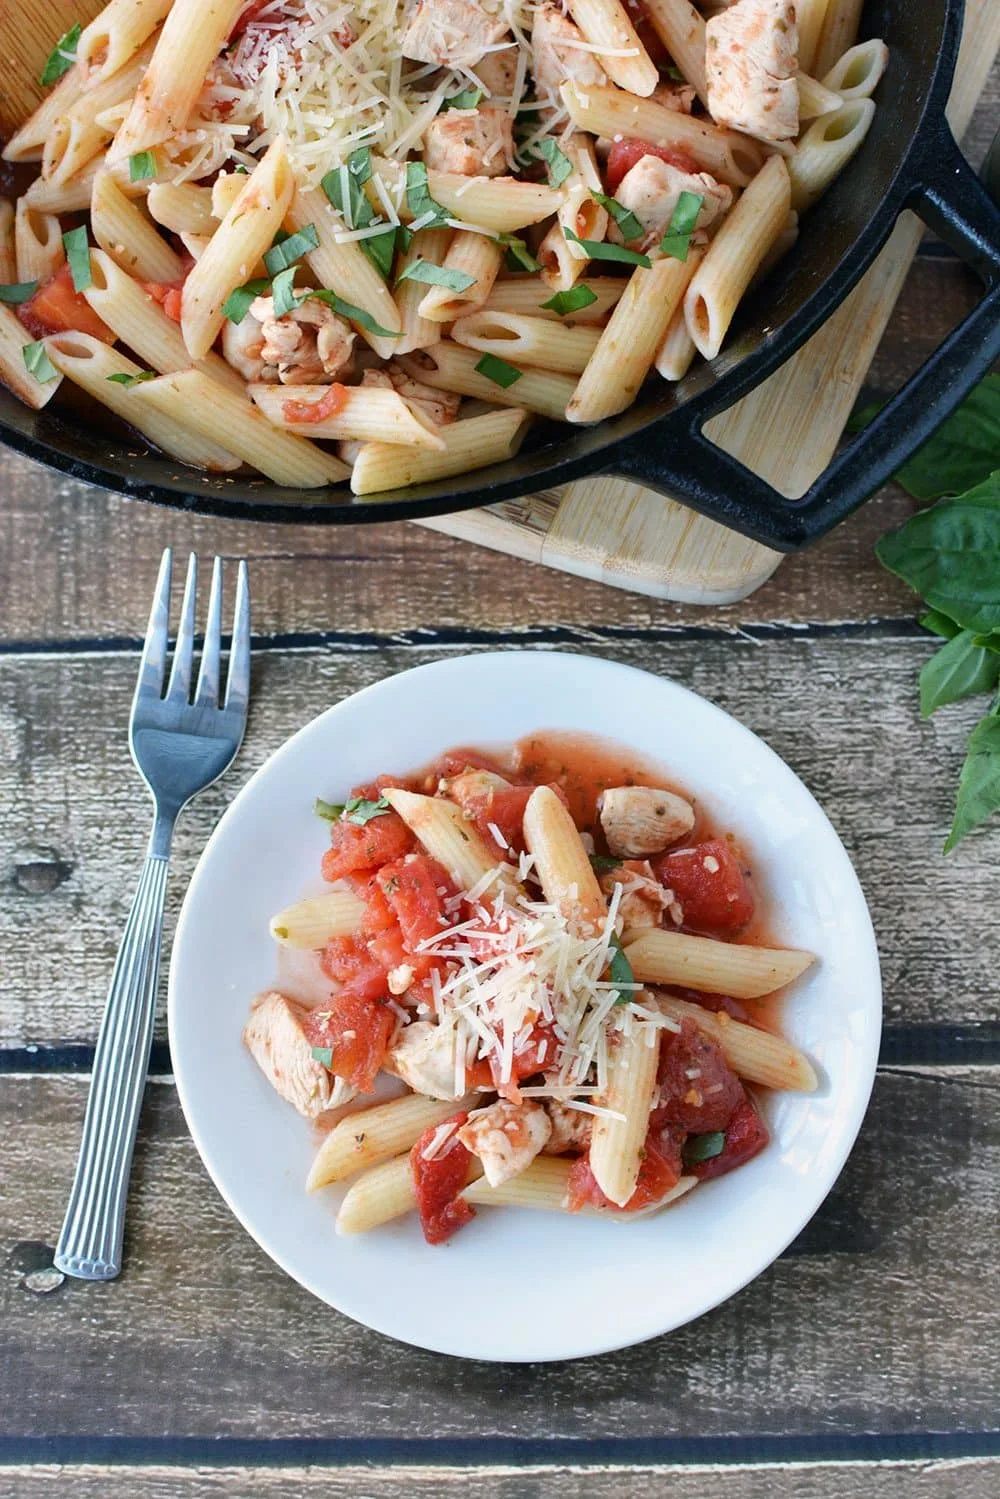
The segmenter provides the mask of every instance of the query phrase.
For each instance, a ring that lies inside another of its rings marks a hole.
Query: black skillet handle
[[[1000,356],[1000,211],[964,158],[943,120],[939,134],[931,137],[924,164],[907,204],[982,277],[987,290],[975,308],[877,415],[832,462],[801,499],[790,500],[732,456],[708,440],[701,429],[708,414],[696,398],[690,424],[684,427],[682,406],[670,426],[669,452],[642,438],[627,440],[614,452],[613,471],[670,496],[775,549],[791,552],[815,541],[870,497],[921,445]]]

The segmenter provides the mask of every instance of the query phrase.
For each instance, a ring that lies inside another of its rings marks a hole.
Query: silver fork
[[[191,699],[197,572],[196,555],[190,556],[170,679],[164,696],[167,650],[172,557],[169,548],[163,553],[131,711],[129,735],[131,754],[153,798],[155,818],[144,865],[115,965],[97,1045],[77,1169],[53,1263],[60,1271],[82,1279],[104,1281],[120,1273],[127,1187],[152,1038],[168,863],[175,820],[187,802],[225,773],[239,749],[246,725],[250,670],[250,605],[246,562],[239,563],[234,622],[224,701],[220,702],[222,565],[215,557],[202,658],[193,703]]]

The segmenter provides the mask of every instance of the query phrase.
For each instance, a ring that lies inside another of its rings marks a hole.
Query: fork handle
[[[120,1273],[128,1181],[153,1032],[169,850],[172,822],[158,817],[115,964],[96,1048],[80,1152],[66,1214],[53,1264],[64,1273],[84,1280],[111,1280]]]

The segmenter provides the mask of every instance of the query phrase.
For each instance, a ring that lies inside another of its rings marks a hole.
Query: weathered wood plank
[[[530,1467],[476,1469],[429,1467],[327,1467],[190,1469],[163,1467],[38,1466],[0,1469],[0,1499],[42,1499],[71,1494],[77,1499],[114,1499],[141,1494],[144,1499],[247,1499],[306,1499],[313,1494],[328,1499],[447,1499],[635,1499],[783,1499],[991,1499],[996,1494],[1000,1464],[989,1458],[943,1462],[784,1464],[780,1466],[568,1468]]]
[[[33,1275],[58,1231],[77,1145],[85,1079],[11,1076],[0,1085],[0,1136],[6,1142],[0,1240],[8,1249],[0,1327],[0,1438],[48,1435],[312,1439],[559,1438],[582,1440],[989,1430],[995,1428],[1000,1352],[1000,1315],[991,1254],[983,1251],[996,1231],[996,1180],[1000,1165],[1000,1068],[881,1073],[860,1140],[832,1196],[790,1252],[729,1304],[666,1338],[614,1355],[566,1364],[507,1367],[452,1360],[402,1347],[325,1309],[272,1265],[238,1226],[202,1170],[170,1084],[153,1084],[148,1093],[136,1160],[123,1277],[104,1286],[68,1281],[54,1291]]]
[[[921,724],[917,712],[916,675],[930,648],[918,639],[795,638],[747,638],[622,640],[598,636],[576,642],[578,647],[670,676],[710,696],[763,735],[800,773],[826,807],[851,852],[872,906],[883,955],[887,1020],[914,1023],[997,1018],[994,956],[1000,944],[1000,904],[994,898],[1000,827],[989,828],[944,860],[939,853],[950,818],[965,736],[981,706],[961,705]],[[0,950],[18,954],[0,991],[0,1045],[92,1040],[147,834],[147,802],[128,755],[125,733],[137,657],[129,654],[0,659],[0,711],[5,749],[0,766],[0,881],[8,896],[0,905]],[[443,653],[395,646],[388,649],[257,653],[250,729],[236,771],[201,797],[180,822],[171,890],[171,924],[193,864],[221,810],[254,768],[300,725],[326,706],[361,687]]]

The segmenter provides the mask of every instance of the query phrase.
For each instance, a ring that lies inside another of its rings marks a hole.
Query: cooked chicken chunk
[[[623,892],[617,909],[624,927],[630,929],[659,926],[662,912],[672,904],[672,894],[656,878],[648,861],[628,860],[602,875],[599,882],[604,893],[610,897],[620,884]]]
[[[275,316],[273,297],[261,296],[252,301],[246,323],[251,317],[260,325],[263,371],[258,379],[286,384],[311,384],[338,381],[350,372],[355,334],[350,325],[322,302],[310,300],[280,317]]]
[[[544,1153],[555,1155],[571,1152],[585,1152],[589,1147],[592,1133],[593,1119],[591,1115],[550,1098],[545,1104],[551,1126],[551,1131]]]
[[[461,1096],[463,1090],[455,1089],[455,1033],[453,1027],[425,1021],[415,1021],[404,1028],[389,1051],[384,1065],[386,1070],[395,1073],[416,1092],[440,1100],[450,1100]]]
[[[518,46],[509,32],[505,32],[501,40],[509,45],[498,46],[498,50],[485,53],[473,70],[490,100],[498,98],[506,99],[512,96],[517,70]]]
[[[457,1132],[458,1141],[481,1160],[486,1179],[491,1186],[498,1186],[516,1176],[528,1166],[549,1141],[552,1125],[544,1107],[529,1102],[516,1105],[501,1099],[470,1119]]]
[[[407,402],[438,427],[456,421],[461,397],[453,393],[437,390],[414,379],[394,361],[379,369],[366,371],[360,383],[365,386],[396,390]]]
[[[764,141],[777,142],[794,139],[799,130],[798,61],[798,28],[794,0],[742,0],[709,19],[706,26],[706,67],[709,111],[717,124],[737,129]]]
[[[692,830],[695,820],[693,808],[686,800],[668,791],[650,787],[631,786],[607,789],[601,797],[600,819],[611,853],[617,857],[637,858],[660,852]]]
[[[692,85],[684,82],[666,80],[660,82],[649,97],[664,108],[680,113],[691,114],[697,95],[696,90]]]
[[[262,357],[263,337],[261,323],[248,312],[238,324],[227,320],[223,323],[222,336],[222,350],[226,360],[247,382],[258,382],[268,378],[265,374],[265,362]]]
[[[615,196],[622,206],[631,210],[643,227],[643,238],[628,243],[644,249],[658,244],[669,225],[681,193],[687,191],[703,198],[695,229],[695,241],[721,215],[727,212],[734,199],[730,187],[719,183],[708,173],[688,173],[652,155],[642,157],[622,178]],[[622,244],[623,238],[616,224],[611,222],[607,238]]]
[[[441,66],[459,64],[467,68],[474,68],[489,47],[497,44],[509,30],[505,21],[489,14],[472,0],[420,0],[410,20],[402,41],[402,55],[408,58]]]
[[[469,176],[501,176],[509,171],[513,156],[513,118],[503,109],[486,107],[472,110],[449,109],[435,117],[424,134],[424,161],[429,169]]]
[[[609,82],[595,54],[564,43],[580,43],[585,40],[578,27],[554,5],[544,4],[535,12],[532,29],[533,74],[537,96],[543,99],[547,96],[558,102],[560,85],[568,79],[581,87],[600,87]]]
[[[243,1041],[266,1078],[280,1095],[306,1117],[315,1117],[331,1106],[333,1078],[326,1068],[312,1056],[312,1048],[302,1028],[303,1008],[276,990],[264,991],[253,1000],[249,1019],[243,1033]]]

